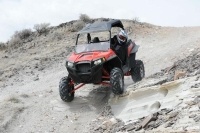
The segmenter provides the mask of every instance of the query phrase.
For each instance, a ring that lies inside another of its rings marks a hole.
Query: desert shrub
[[[86,24],[82,21],[78,21],[74,23],[73,24],[69,30],[69,31],[74,32],[76,32],[82,29],[85,25]]]
[[[33,28],[34,29],[40,34],[45,33],[48,31],[48,27],[50,26],[50,23],[43,23],[39,24],[35,24]]]
[[[16,31],[12,37],[13,38],[17,38],[17,37],[21,39],[25,39],[29,37],[32,33],[31,29],[23,29],[25,30],[17,31]]]
[[[5,43],[1,42],[0,43],[0,50],[7,48],[6,47]]]
[[[11,38],[8,42],[8,46],[11,47],[13,47],[14,45],[15,48],[19,46],[21,43],[22,45],[23,40],[27,39],[32,33],[32,30],[30,29],[24,29],[20,31],[15,31],[15,32],[11,37]]]
[[[61,31],[56,31],[52,33],[51,38],[53,40],[61,40],[63,37],[64,33]]]
[[[133,18],[133,23],[139,23],[140,21],[138,17],[134,17],[136,18]]]
[[[90,17],[88,15],[84,14],[80,14],[79,19],[84,22],[86,23],[90,22]]]
[[[8,44],[9,44],[10,47],[14,47],[12,46],[17,47],[18,47],[20,43],[21,45],[22,41],[19,37],[20,36],[12,36]]]

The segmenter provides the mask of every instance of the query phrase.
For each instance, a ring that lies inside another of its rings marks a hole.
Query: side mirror
[[[89,44],[91,41],[91,37],[89,33],[87,33],[87,40]]]

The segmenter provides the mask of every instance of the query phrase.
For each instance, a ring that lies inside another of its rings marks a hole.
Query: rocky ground
[[[200,88],[199,59],[200,51],[197,50],[196,52],[184,59],[178,61],[174,63],[173,67],[171,67],[164,69],[160,72],[152,75],[148,77],[142,82],[131,85],[127,88],[127,93],[119,97],[111,97],[110,108],[109,112],[114,112],[114,114],[105,116],[101,115],[92,125],[93,127],[91,128],[93,132],[137,132],[179,132],[200,132],[200,112],[199,114],[200,106],[200,93],[199,86]],[[182,71],[180,71],[181,75],[180,76],[174,71],[183,69],[185,70],[182,76]],[[192,64],[190,65],[185,62],[189,62]],[[94,127],[98,127],[94,131]]]
[[[111,92],[109,87],[101,86],[87,85],[76,92],[74,101],[70,103],[65,103],[59,98],[58,85],[60,78],[68,74],[65,67],[65,60],[67,56],[73,49],[76,33],[69,30],[73,25],[74,21],[62,24],[56,27],[51,27],[47,33],[40,35],[33,33],[28,39],[24,40],[17,48],[11,47],[0,51],[0,132],[7,133],[15,133],[22,132],[26,133],[69,132],[79,133],[84,132],[173,132],[200,132],[200,77],[200,27],[180,27],[182,28],[156,26],[144,23],[136,23],[130,20],[122,20],[129,35],[140,47],[136,58],[144,61],[146,72],[146,78],[140,82],[133,84],[130,77],[125,77],[126,92],[121,96],[114,96]]]

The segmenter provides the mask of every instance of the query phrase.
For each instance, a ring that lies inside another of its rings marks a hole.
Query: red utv
[[[140,81],[145,76],[145,72],[143,63],[141,60],[137,60],[134,66],[132,62],[137,51],[139,46],[129,39],[126,45],[126,53],[125,62],[120,59],[112,48],[115,37],[120,28],[124,29],[123,25],[120,20],[112,20],[105,22],[96,22],[92,24],[89,24],[80,31],[78,32],[77,36],[76,45],[74,51],[68,57],[66,63],[66,67],[68,71],[68,76],[64,77],[60,80],[59,87],[59,91],[61,99],[66,102],[71,102],[74,98],[74,92],[85,84],[91,84],[89,83],[98,84],[103,84],[110,85],[113,93],[118,95],[123,93],[124,89],[124,76],[129,76],[131,75],[134,82]]]

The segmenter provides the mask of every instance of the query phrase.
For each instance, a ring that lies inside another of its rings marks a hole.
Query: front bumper
[[[95,65],[91,63],[77,63],[79,64],[74,64],[74,67],[67,67],[68,72],[70,77],[72,78],[75,83],[100,83],[102,80],[102,70],[103,64]]]

